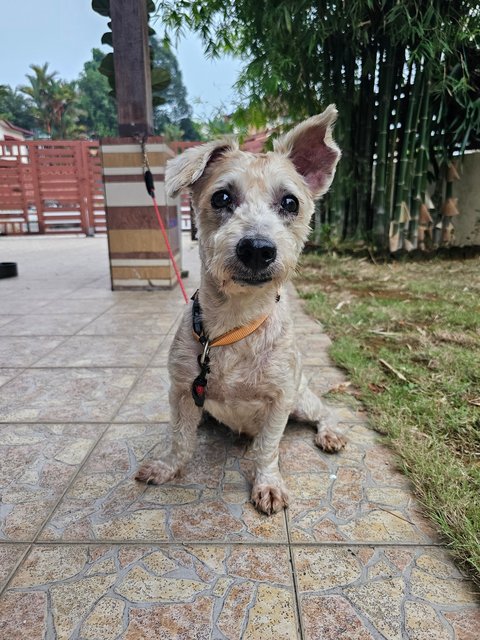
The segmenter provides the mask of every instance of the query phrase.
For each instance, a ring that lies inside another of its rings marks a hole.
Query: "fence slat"
[[[59,233],[66,232],[91,234],[95,232],[105,232],[105,209],[101,167],[98,149],[100,145],[95,141],[76,141],[37,140],[31,141],[0,142],[0,233]],[[30,209],[35,206],[36,214]]]

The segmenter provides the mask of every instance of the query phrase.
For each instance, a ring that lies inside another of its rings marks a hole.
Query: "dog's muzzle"
[[[274,243],[269,239],[262,237],[244,237],[238,243],[236,247],[236,254],[241,263],[248,268],[252,275],[259,275],[268,269],[271,264],[275,261],[277,253],[277,249]]]

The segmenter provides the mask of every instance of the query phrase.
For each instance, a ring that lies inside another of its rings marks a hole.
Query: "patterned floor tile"
[[[329,391],[347,382],[347,378],[344,372],[339,369],[334,367],[313,365],[305,363],[304,372],[311,390],[320,397]],[[309,359],[310,363],[313,360],[322,358],[322,356],[312,354]]]
[[[127,421],[138,422],[164,422],[169,420],[170,415],[168,399],[169,382],[168,371],[164,368],[148,368],[143,373],[128,396],[115,419],[116,422],[123,422]]]
[[[11,315],[0,315],[0,327],[4,327],[3,326],[8,324],[15,320],[19,320],[23,316]]]
[[[123,299],[117,302],[115,306],[109,310],[109,315],[114,315],[126,313],[131,314],[142,314],[163,317],[167,316],[175,318],[183,307],[185,303],[180,295],[177,297],[170,292],[164,291],[162,292],[145,292],[145,295],[137,299],[133,305],[130,299]]]
[[[83,469],[62,500],[42,533],[42,540],[73,541],[151,541],[211,542],[245,541],[286,542],[286,534],[284,513],[269,517],[258,513],[250,503],[250,477],[251,461],[245,457],[246,441],[238,439],[226,428],[207,424],[199,429],[198,443],[194,457],[179,478],[160,486],[146,485],[135,480],[135,472],[142,460],[152,458],[169,448],[169,433],[167,425],[132,424],[111,426]]]
[[[17,375],[19,374],[19,369],[1,368],[0,369],[0,387]]]
[[[30,366],[61,343],[65,338],[59,337],[35,336],[27,337],[0,336],[0,367],[26,367]]]
[[[159,314],[150,314],[129,313],[126,312],[122,313],[107,313],[98,318],[80,331],[80,335],[102,335],[106,336],[115,335],[145,335],[162,336],[168,333],[175,321],[176,316]],[[132,302],[133,307],[137,302]]]
[[[15,544],[0,542],[0,592],[5,585],[11,573],[28,548],[28,545]]]
[[[112,308],[115,303],[115,300],[95,299],[82,299],[78,300],[62,298],[64,299],[52,300],[35,311],[39,314],[69,314],[86,313],[94,315],[99,315]]]
[[[0,599],[0,634],[6,638],[17,638],[20,630],[28,627],[28,640],[44,638],[98,640],[113,640],[120,637],[124,640],[163,637],[173,640],[189,640],[195,638],[203,640],[295,640],[298,636],[295,608],[287,549],[283,547],[187,546],[155,547],[157,546],[35,546],[16,574],[9,588]]]
[[[403,547],[376,548],[370,547],[324,546],[294,548],[294,555],[301,610],[306,640],[369,640],[373,639],[400,640],[404,638],[419,640],[447,640],[452,638],[448,617],[454,615],[469,618],[478,614],[477,597],[472,586],[455,567],[451,559],[444,551],[435,548]]]
[[[302,355],[302,362],[304,366],[331,367],[332,363],[328,355],[328,352],[331,345],[331,339],[325,334],[319,333],[317,329],[314,335],[309,331],[296,331],[296,341],[297,347]]]
[[[387,543],[392,542],[405,542],[423,544],[436,541],[435,534],[422,515],[418,506],[412,497],[408,481],[396,467],[392,453],[383,445],[374,443],[380,439],[364,425],[356,425],[347,431],[348,442],[345,450],[337,454],[325,454],[314,445],[313,429],[298,425],[290,425],[281,444],[280,465],[290,493],[288,524],[293,541],[325,542],[344,541]]]
[[[0,335],[8,336],[67,336],[75,333],[95,318],[95,315],[89,314],[78,313],[76,314],[66,314],[50,315],[32,314],[16,317],[15,321],[11,322],[7,325],[1,326],[1,319],[0,322]]]
[[[144,336],[140,337],[134,336],[84,336],[71,337],[36,363],[34,367],[141,367],[146,365],[158,347],[162,339],[160,336],[154,337]]]
[[[138,373],[133,369],[59,369],[35,369],[24,371],[14,379],[0,387],[0,422],[61,421],[74,422],[109,421],[133,384]]]
[[[28,292],[24,292],[25,299],[21,295],[9,296],[2,292],[2,296],[4,296],[0,309],[0,315],[21,315],[33,313],[38,313],[39,309],[45,305],[46,301],[43,297],[35,299],[29,297]]]
[[[168,363],[168,357],[170,348],[172,341],[172,335],[168,335],[163,341],[160,345],[151,362],[150,363],[150,367],[166,368]]]
[[[51,511],[76,471],[105,428],[94,425],[0,425],[0,492],[1,496],[0,519],[0,540],[32,540]]]

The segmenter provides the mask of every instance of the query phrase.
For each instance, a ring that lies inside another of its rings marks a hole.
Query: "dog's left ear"
[[[238,142],[233,138],[226,138],[215,141],[189,148],[175,158],[167,162],[165,178],[167,195],[174,198],[179,192],[192,186],[203,174],[208,164],[214,161],[223,155],[226,151],[238,149]]]
[[[303,176],[309,187],[313,197],[317,198],[326,193],[333,180],[337,163],[342,153],[332,138],[332,128],[338,114],[335,105],[331,104],[321,114],[313,116],[297,126],[283,136],[274,141],[274,151],[288,156],[299,173]]]

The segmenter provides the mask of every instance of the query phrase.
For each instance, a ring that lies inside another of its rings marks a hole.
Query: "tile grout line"
[[[313,548],[337,548],[346,547],[382,549],[394,548],[411,549],[447,549],[443,544],[425,543],[365,542],[302,542],[274,541],[240,540],[227,541],[223,540],[201,540],[197,541],[187,540],[178,540],[168,541],[164,539],[135,539],[129,540],[107,539],[91,539],[89,540],[36,540],[34,544],[40,544],[46,546],[74,546],[89,545],[138,546],[153,545],[163,547],[200,546],[222,546],[273,547],[285,547],[289,546],[293,549],[306,547]],[[34,542],[26,540],[0,540],[0,545],[28,545]]]
[[[287,546],[289,557],[289,561],[293,585],[293,591],[299,631],[300,636],[300,640],[304,640],[305,636],[304,625],[301,608],[299,586],[297,575],[294,555],[291,540],[289,524],[289,511],[288,507],[284,511],[284,518],[287,537]]]

